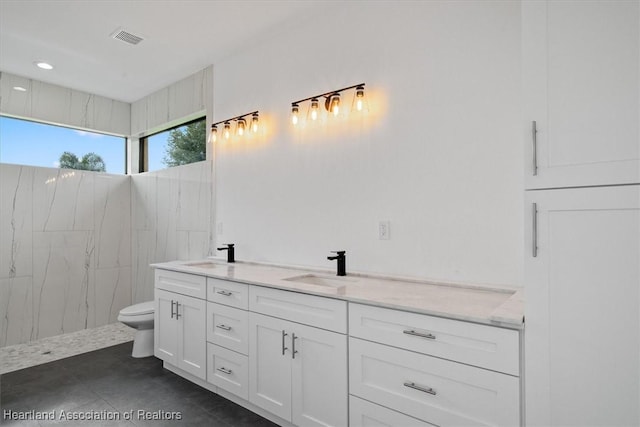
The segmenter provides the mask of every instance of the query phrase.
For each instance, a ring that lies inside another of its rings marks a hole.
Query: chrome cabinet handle
[[[175,301],[171,300],[171,317],[172,319],[175,315],[174,310],[174,305]]]
[[[404,382],[404,386],[413,389],[429,394],[433,395],[437,395],[436,391],[433,388],[429,387],[424,387],[417,385],[413,382]]]
[[[537,123],[536,121],[532,121],[532,130],[531,128],[532,136],[532,172],[533,176],[537,176]]]
[[[231,375],[233,371],[224,367],[219,367],[221,368],[217,368],[216,370],[221,372],[227,375]]]
[[[224,330],[229,331],[233,328],[232,327],[222,324],[218,325],[216,325],[216,327]]]
[[[229,296],[233,295],[233,293],[228,291],[222,290],[221,291],[217,291],[216,293],[224,296]]]
[[[403,333],[409,335],[415,336],[428,339],[435,340],[436,336],[430,333],[423,333],[417,332],[414,330],[403,330]]]
[[[178,319],[182,316],[179,313],[179,307],[180,305],[178,301],[176,301],[176,309],[175,316],[176,314],[176,319]]]
[[[283,330],[282,331],[282,355],[284,355],[286,350],[288,349],[285,345],[285,338],[288,334]]]
[[[299,352],[296,350],[295,349],[295,342],[298,337],[297,338],[294,332],[292,335],[292,359],[295,359],[295,354]]]
[[[532,203],[532,255],[533,257],[537,257],[538,246],[537,245],[537,233],[538,235],[537,226],[537,205],[536,203]]]

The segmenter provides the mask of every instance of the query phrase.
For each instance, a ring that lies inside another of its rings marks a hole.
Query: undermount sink
[[[208,262],[204,261],[202,262],[197,262],[184,264],[185,266],[201,268],[215,268],[218,264],[212,262]]]
[[[354,280],[345,278],[341,278],[332,276],[328,276],[312,274],[308,274],[304,275],[296,276],[282,279],[288,281],[328,287],[337,288],[341,288],[349,283],[353,283]]]

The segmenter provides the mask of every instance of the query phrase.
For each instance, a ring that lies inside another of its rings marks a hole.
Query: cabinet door
[[[178,323],[175,317],[175,310],[176,294],[159,289],[155,289],[154,333],[154,353],[156,357],[176,366],[178,355],[178,340],[177,336],[178,332]]]
[[[177,311],[179,319],[178,325],[179,329],[178,336],[179,340],[178,351],[178,367],[202,379],[206,379],[206,302],[200,299],[184,296],[179,296]]]
[[[615,184],[640,182],[639,73],[640,40],[639,35],[639,1],[612,0],[581,1],[535,1],[522,2],[524,117],[527,188],[541,188]],[[536,121],[537,132],[534,145],[532,121]],[[537,175],[534,165],[537,159]]]
[[[525,354],[526,414],[528,426],[627,426],[640,424],[640,185],[540,191],[533,191],[527,194],[528,229],[526,234],[525,287]],[[533,202],[538,212],[534,216]],[[538,250],[534,257],[534,243]]]
[[[332,426],[339,427],[348,425],[347,350],[347,336],[345,335],[316,328],[292,323],[292,391],[293,403],[292,422],[299,426]]]
[[[250,365],[249,398],[250,402],[288,421],[291,421],[291,333],[287,331],[291,322],[255,313],[249,313],[249,355]]]

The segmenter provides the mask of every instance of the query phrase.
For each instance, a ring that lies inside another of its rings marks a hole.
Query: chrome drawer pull
[[[416,385],[414,382],[404,382],[404,386],[413,389],[426,393],[430,394],[435,396],[437,394],[435,390],[434,389],[429,387],[427,388]]]
[[[227,375],[231,375],[232,374],[232,370],[224,368],[225,367],[219,367],[221,368],[217,368],[216,370],[221,372]]]
[[[415,336],[428,339],[435,340],[436,336],[430,333],[423,333],[417,332],[414,330],[404,330],[403,333],[409,335]]]
[[[284,331],[286,330],[282,330],[282,355],[284,355],[286,350],[288,349],[285,345],[285,338],[288,334]]]
[[[296,337],[295,333],[292,333],[292,359],[295,359],[295,354],[299,352],[295,349],[295,342],[298,337]]]
[[[232,327],[222,324],[218,325],[216,325],[216,327],[224,330],[229,331],[233,328]]]
[[[222,290],[221,291],[217,291],[216,293],[224,296],[229,296],[233,295],[233,293],[228,291]]]

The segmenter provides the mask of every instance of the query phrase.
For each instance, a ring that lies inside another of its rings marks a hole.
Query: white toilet
[[[154,355],[154,301],[148,301],[123,308],[120,312],[117,320],[137,330],[134,340],[132,357],[137,358],[152,356]]]

